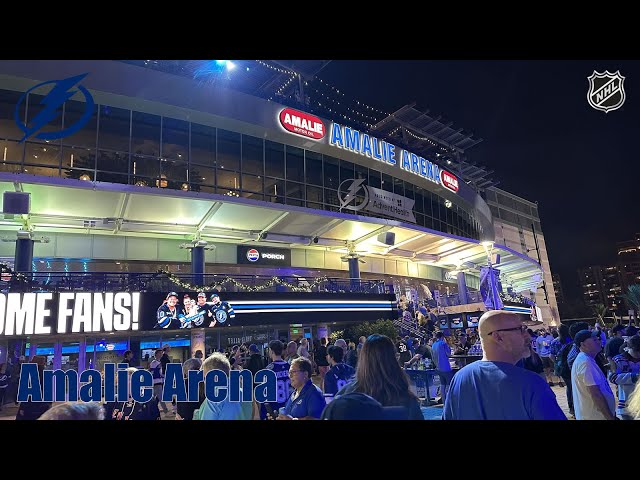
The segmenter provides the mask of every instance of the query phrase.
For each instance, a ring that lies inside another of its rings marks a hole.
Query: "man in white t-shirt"
[[[545,378],[550,387],[555,385],[553,375],[553,363],[551,359],[551,344],[553,341],[553,336],[548,331],[540,330],[536,339],[537,352],[542,361]]]
[[[571,376],[575,414],[576,420],[615,420],[615,398],[607,379],[595,360],[596,355],[601,351],[602,347],[599,335],[588,330],[582,330],[574,336],[574,342],[580,351],[573,364],[571,372]]]

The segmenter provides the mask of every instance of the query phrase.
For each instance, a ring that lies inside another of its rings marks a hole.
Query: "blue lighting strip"
[[[231,302],[237,314],[285,312],[354,311],[368,311],[391,310],[394,306],[393,302],[387,301],[364,301],[360,302],[356,301],[318,301],[314,302],[302,301],[292,301],[288,302],[276,301],[241,301],[237,303]]]
[[[531,308],[522,307],[518,307],[504,306],[503,310],[517,313],[530,314],[531,314]]]

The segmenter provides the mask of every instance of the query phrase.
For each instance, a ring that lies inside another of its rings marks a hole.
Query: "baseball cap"
[[[574,342],[576,346],[580,347],[581,343],[585,341],[589,338],[599,338],[599,335],[597,333],[587,330],[581,330],[576,334],[574,338]]]
[[[408,420],[408,410],[404,407],[384,407],[376,400],[370,396],[359,392],[353,392],[337,397],[327,405],[322,413],[321,419],[326,420]]]
[[[201,297],[205,297],[206,299],[206,294],[203,292],[198,292],[197,296],[198,298]]]
[[[259,351],[259,350],[256,344],[251,344],[249,347],[249,351],[252,352],[258,353]]]
[[[213,298],[218,297],[219,299],[219,294],[215,293],[212,293],[210,297],[211,300],[213,300]]]
[[[169,297],[173,296],[177,298],[178,298],[178,294],[175,292],[170,292],[168,293],[166,298],[168,299]]]

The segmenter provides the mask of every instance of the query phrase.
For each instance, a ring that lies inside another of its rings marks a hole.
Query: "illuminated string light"
[[[352,108],[346,106],[346,110],[349,111],[366,119],[377,123],[381,118],[368,115]],[[336,105],[338,105],[344,108],[343,104],[339,101],[325,94],[314,87],[309,88],[318,95],[326,99]],[[364,123],[368,125],[372,125],[367,122],[363,122],[354,118],[352,118],[347,115],[347,118],[351,121],[360,123]]]
[[[274,66],[260,60],[256,60],[257,63],[270,69],[278,72],[288,74],[294,76],[299,75],[295,72],[277,67]]]
[[[220,290],[224,284],[229,283],[242,290],[253,292],[258,292],[277,285],[281,285],[292,290],[294,292],[311,292],[313,288],[317,287],[322,283],[328,281],[328,277],[325,276],[317,278],[307,286],[301,287],[290,283],[275,276],[262,285],[256,286],[246,285],[228,276],[219,281],[216,281],[208,285],[195,285],[185,282],[168,270],[160,269],[158,273],[166,275],[171,282],[183,289],[191,291]]]
[[[366,104],[362,102],[356,100],[357,105],[361,105],[365,108],[369,110],[374,111],[383,115],[386,116],[391,115],[388,113],[383,111]],[[337,93],[343,97],[345,97],[345,94],[335,87],[329,84],[328,82],[324,81],[320,78],[316,77],[317,80],[328,88]]]

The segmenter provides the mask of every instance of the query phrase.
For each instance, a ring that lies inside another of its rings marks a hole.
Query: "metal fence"
[[[0,286],[1,292],[53,292],[76,291],[101,292],[114,291],[166,292],[173,291],[194,291],[193,275],[172,275],[172,279],[163,273],[109,273],[93,272],[89,273],[53,272],[42,272],[23,274],[3,274]],[[393,292],[382,280],[369,280],[342,278],[307,278],[292,276],[221,275],[202,275],[204,290],[209,291],[234,292],[253,291],[276,292],[304,291],[338,293],[362,293],[382,294]]]

